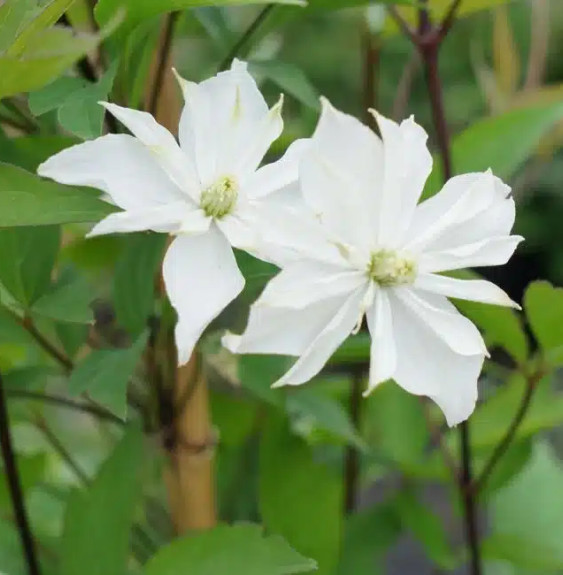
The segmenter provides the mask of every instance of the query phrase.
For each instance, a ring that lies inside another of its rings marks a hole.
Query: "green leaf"
[[[495,116],[486,118],[475,123],[455,137],[452,142],[452,155],[454,172],[460,174],[478,171],[485,171],[490,167],[496,176],[508,181],[520,166],[535,152],[543,136],[563,118],[563,105],[559,101],[557,104],[523,107]],[[442,173],[439,161],[435,161],[433,170],[425,188],[425,196],[431,195],[440,189],[442,182]]]
[[[335,352],[329,360],[330,364],[338,365],[343,364],[356,364],[370,359],[371,339],[369,333],[363,332],[358,333],[358,334],[348,337],[343,343]]]
[[[68,147],[78,142],[73,137],[55,135],[57,136],[30,135],[16,138],[12,138],[1,141],[1,148],[2,158],[5,164],[13,164],[18,167],[22,168],[31,172],[35,172],[39,164],[51,156]],[[2,201],[2,196],[3,192],[0,192],[0,201]]]
[[[61,107],[75,92],[79,91],[89,84],[83,79],[75,77],[64,76],[55,80],[54,82],[36,91],[29,94],[28,103],[30,110],[34,115],[38,116]]]
[[[383,562],[386,551],[395,543],[401,532],[401,525],[396,510],[393,505],[386,503],[363,511],[357,512],[347,517],[345,527],[344,541],[337,575],[379,575],[385,573]]]
[[[140,429],[134,427],[129,429],[109,458],[102,466],[97,476],[87,490],[74,492],[68,503],[60,549],[60,560],[59,575],[96,575],[123,574],[127,572],[129,549],[130,530],[134,515],[135,508],[141,494],[143,453],[143,436]]]
[[[551,447],[546,442],[540,442],[535,445],[532,458],[528,466],[507,486],[496,494],[491,503],[491,513],[493,540],[486,549],[490,557],[491,550],[497,557],[507,560],[519,566],[536,569],[549,569],[555,571],[563,570],[563,540],[560,535],[560,527],[563,522],[563,466]]]
[[[319,566],[319,574],[326,575],[333,573],[338,564],[340,549],[342,525],[342,484],[340,473],[314,461],[312,450],[299,438],[291,435],[284,420],[271,413],[261,434],[260,453],[259,493],[261,514],[267,530],[282,534],[297,551],[316,560]]]
[[[276,84],[284,91],[291,95],[305,105],[315,110],[320,109],[319,94],[301,68],[291,64],[277,60],[271,60],[267,61],[252,61],[250,64],[250,72],[264,76]]]
[[[165,235],[159,234],[150,234],[143,233],[132,235],[126,239],[126,245],[118,260],[115,270],[113,290],[115,309],[118,322],[132,334],[137,335],[146,328],[148,318],[153,311],[154,297],[154,278],[161,261],[166,241]]]
[[[377,387],[367,400],[364,410],[364,436],[369,445],[376,448],[392,460],[404,465],[416,462],[422,457],[428,443],[428,431],[422,405],[419,398],[408,393],[393,382],[387,382]]]
[[[315,569],[315,562],[302,556],[294,550],[278,535],[263,536],[261,527],[249,524],[231,526],[222,525],[201,533],[189,535],[177,540],[160,550],[146,565],[145,575],[177,575],[189,566],[189,575],[232,575],[240,573],[247,575],[287,575],[310,572]]]
[[[76,91],[67,98],[59,109],[58,118],[61,126],[73,134],[84,139],[92,139],[101,135],[105,110],[98,102],[106,99],[112,87],[117,70],[117,60],[110,67],[98,82],[88,84],[80,90]]]
[[[14,41],[27,21],[30,14],[36,6],[36,0],[6,0],[0,7],[0,53],[5,51]]]
[[[61,275],[58,282],[54,285],[35,302],[32,308],[33,312],[42,316],[64,322],[77,323],[89,323],[93,321],[93,313],[90,306],[92,299],[91,291],[85,279],[67,272]]]
[[[246,389],[264,401],[274,406],[279,407],[284,406],[285,400],[285,394],[280,389],[272,389],[271,385],[285,373],[289,367],[289,362],[287,357],[281,356],[257,355],[241,355],[238,361],[238,374],[242,387]]]
[[[423,546],[430,559],[443,569],[451,570],[456,567],[457,561],[440,520],[433,512],[424,505],[410,491],[402,491],[395,503],[400,519],[406,529],[411,532],[414,536]]]
[[[142,354],[147,342],[147,335],[143,333],[130,348],[115,350],[97,350],[90,353],[73,371],[68,384],[70,393],[77,395],[86,391],[90,397],[108,408],[121,417],[125,417],[127,410],[127,399],[126,394],[128,385]]]
[[[59,249],[60,241],[60,228],[52,226],[47,227],[0,229],[0,281],[8,291],[25,309],[29,309],[32,305],[42,294],[46,292],[51,282],[51,275]]]
[[[288,394],[286,406],[288,411],[292,416],[309,420],[316,426],[351,444],[361,450],[366,449],[366,445],[358,433],[341,403],[334,399],[320,393],[318,389],[305,388],[296,390]]]
[[[535,337],[545,353],[563,347],[563,288],[557,288],[546,282],[533,282],[528,286],[524,298],[524,303],[527,317]]]
[[[91,222],[99,220],[115,211],[115,207],[99,199],[94,191],[83,188],[76,188],[41,179],[37,176],[14,166],[0,163],[0,227],[29,226],[40,226],[76,222]]]

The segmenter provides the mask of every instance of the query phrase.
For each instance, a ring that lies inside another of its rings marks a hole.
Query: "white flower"
[[[459,313],[445,296],[517,307],[500,288],[485,280],[462,280],[444,276],[440,272],[475,266],[491,266],[506,263],[522,238],[509,235],[515,218],[514,201],[508,196],[511,189],[490,173],[473,173],[452,178],[437,195],[417,205],[433,163],[426,145],[427,133],[410,118],[399,125],[376,114],[382,139],[355,119],[336,110],[325,99],[319,124],[299,167],[303,197],[317,217],[317,224],[277,235],[277,240],[299,252],[269,284],[251,310],[247,328],[243,336],[226,335],[223,341],[235,353],[273,353],[300,356],[294,365],[275,385],[300,385],[315,376],[348,335],[358,329],[364,313],[372,339],[368,393],[382,382],[391,378],[410,393],[429,396],[442,408],[451,426],[467,418],[473,411],[477,395],[477,381],[487,349],[475,325]]]
[[[105,191],[114,203],[125,211],[110,215],[95,226],[89,236],[121,232],[151,230],[175,235],[163,262],[163,277],[168,295],[178,314],[176,338],[180,363],[185,363],[206,326],[239,294],[244,285],[244,279],[237,266],[231,246],[257,252],[260,226],[269,227],[266,214],[260,214],[271,202],[275,205],[297,179],[298,158],[305,145],[304,141],[296,141],[279,162],[257,169],[271,144],[281,133],[283,126],[281,115],[282,99],[270,110],[247,69],[246,63],[235,61],[230,70],[198,84],[178,78],[185,98],[185,106],[179,122],[179,142],[148,113],[103,103],[104,107],[126,126],[133,135],[106,135],[64,150],[39,166],[38,173],[62,183],[92,186]]]

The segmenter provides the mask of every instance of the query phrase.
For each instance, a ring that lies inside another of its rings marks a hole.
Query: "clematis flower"
[[[269,284],[251,310],[248,325],[242,336],[227,334],[222,343],[235,353],[267,353],[299,356],[292,368],[275,385],[300,385],[316,375],[347,336],[359,329],[364,314],[372,338],[368,393],[390,377],[411,394],[430,396],[442,409],[450,426],[464,420],[472,413],[477,397],[477,381],[487,349],[477,328],[452,305],[446,297],[517,307],[501,289],[486,280],[461,280],[441,274],[449,270],[506,264],[522,237],[509,235],[515,219],[515,206],[508,187],[490,172],[460,175],[449,180],[438,194],[418,204],[426,180],[432,169],[432,159],[426,144],[428,135],[412,118],[398,124],[374,112],[382,138],[352,117],[339,112],[324,99],[320,122],[299,167],[302,195],[317,219],[298,233],[293,226],[275,238],[295,255]]]
[[[276,203],[297,178],[298,159],[306,141],[296,141],[279,162],[258,168],[271,143],[282,133],[283,123],[281,116],[282,99],[270,110],[243,62],[235,61],[229,70],[198,84],[178,78],[186,102],[179,123],[179,142],[149,114],[107,103],[101,104],[133,134],[111,134],[65,149],[39,166],[38,174],[65,184],[92,186],[103,190],[122,211],[109,215],[93,228],[89,236],[146,230],[176,235],[167,251],[163,263],[163,277],[168,295],[178,314],[178,322],[175,331],[179,362],[185,363],[206,326],[239,294],[244,285],[244,279],[237,266],[231,246],[251,250],[256,247],[261,225],[266,226],[266,216],[260,217],[260,211],[271,202]]]

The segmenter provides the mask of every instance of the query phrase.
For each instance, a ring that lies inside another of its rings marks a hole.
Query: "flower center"
[[[234,177],[230,176],[223,176],[201,193],[200,206],[207,216],[217,218],[221,218],[232,212],[236,204],[238,195],[238,184]]]
[[[371,254],[370,260],[366,272],[369,278],[381,286],[387,287],[406,284],[411,284],[415,281],[417,269],[416,263],[413,259],[402,256],[396,252],[391,250],[379,250]]]

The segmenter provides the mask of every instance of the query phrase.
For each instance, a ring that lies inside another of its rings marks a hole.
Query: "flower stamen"
[[[398,285],[411,284],[415,282],[417,270],[416,262],[412,258],[405,257],[392,250],[381,250],[372,253],[367,268],[366,273],[369,278],[382,287],[389,287]]]
[[[235,178],[231,176],[224,176],[207,188],[201,193],[200,206],[207,216],[215,218],[221,218],[232,212],[236,204],[238,196],[238,184]]]

